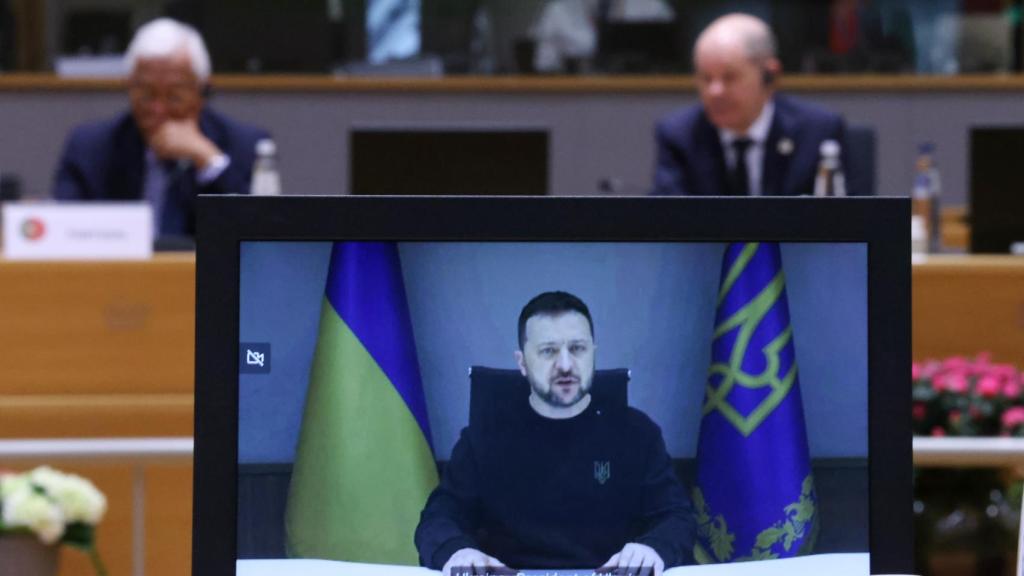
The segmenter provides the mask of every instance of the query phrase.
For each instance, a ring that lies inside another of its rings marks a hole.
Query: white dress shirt
[[[145,164],[143,184],[143,198],[148,201],[152,208],[154,238],[159,237],[167,189],[172,175],[165,170],[163,162],[158,158],[152,149],[147,148],[145,152]],[[196,181],[199,186],[205,186],[218,178],[230,164],[230,158],[222,153],[211,160],[206,168],[196,172]],[[179,178],[183,176],[188,163],[180,163],[180,173],[172,176]]]

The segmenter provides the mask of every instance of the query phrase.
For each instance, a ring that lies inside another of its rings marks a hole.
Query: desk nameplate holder
[[[6,204],[3,208],[3,256],[10,260],[143,260],[152,257],[153,233],[153,219],[151,207],[146,202],[117,202],[51,203],[28,202]]]

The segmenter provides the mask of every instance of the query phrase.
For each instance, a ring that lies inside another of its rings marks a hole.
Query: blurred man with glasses
[[[211,59],[199,33],[189,26],[168,18],[161,18],[142,26],[136,33],[128,48],[125,59],[130,110],[112,118],[79,126],[68,137],[56,172],[53,195],[61,200],[146,200],[153,206],[155,234],[159,236],[190,236],[194,234],[195,195],[200,194],[247,194],[249,189],[256,142],[270,136],[265,130],[237,123],[205,106]]]

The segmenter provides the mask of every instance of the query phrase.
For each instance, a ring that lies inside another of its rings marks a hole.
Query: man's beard
[[[588,394],[591,387],[592,381],[585,381],[580,380],[580,384],[575,395],[571,398],[565,399],[556,392],[557,384],[550,384],[546,391],[542,389],[533,379],[530,379],[531,388],[536,395],[547,404],[551,406],[560,408],[571,407],[583,399]]]

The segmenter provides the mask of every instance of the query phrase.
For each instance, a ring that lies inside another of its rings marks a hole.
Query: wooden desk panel
[[[194,429],[194,398],[192,393],[182,394],[104,394],[0,395],[0,438],[55,438],[102,437],[192,436]]]
[[[192,393],[194,373],[195,268],[193,255],[161,256],[146,262],[0,262],[0,383],[0,395]]]
[[[958,355],[972,355],[984,351],[991,351],[996,361],[1011,362],[1024,368],[1024,258],[1007,256],[932,256],[912,267],[912,312],[913,358],[917,360]]]

